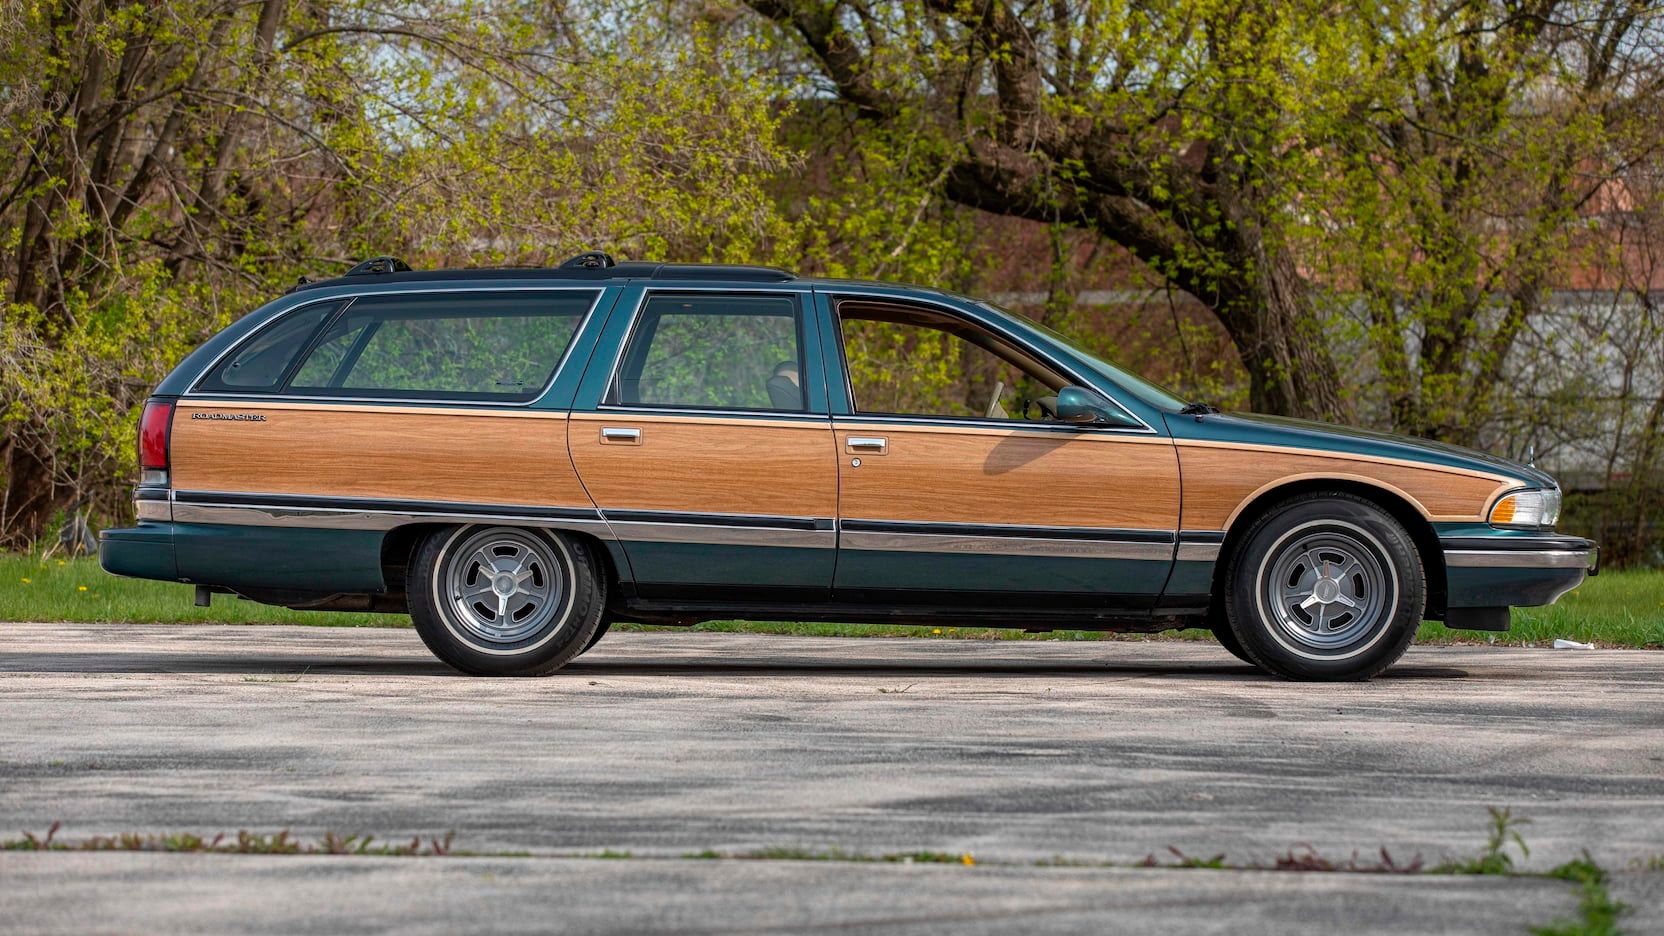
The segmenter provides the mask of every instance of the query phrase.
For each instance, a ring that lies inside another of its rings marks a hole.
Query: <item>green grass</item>
[[[1511,630],[1496,637],[1510,644],[1547,643],[1560,638],[1601,645],[1664,648],[1664,570],[1639,570],[1635,571],[1610,571],[1592,578],[1551,606],[1514,609]],[[1489,635],[1479,632],[1452,631],[1436,623],[1424,624],[1417,639],[1422,642],[1485,642]]]
[[[409,626],[408,616],[359,613],[294,611],[216,594],[210,608],[195,607],[191,585],[117,577],[104,572],[94,559],[41,559],[32,556],[4,555],[0,557],[0,621],[43,621],[172,623],[299,624],[337,626]]]
[[[0,621],[295,624],[338,626],[409,626],[407,615],[292,611],[217,594],[210,608],[194,607],[190,586],[109,576],[91,559],[60,560],[13,555],[0,556]],[[1417,639],[1424,643],[1469,643],[1546,644],[1559,637],[1606,646],[1664,648],[1664,571],[1611,572],[1591,579],[1552,607],[1516,609],[1511,630],[1505,634],[1451,631],[1436,623],[1424,624]],[[844,637],[905,637],[939,639],[1141,640],[1149,637],[1070,631],[1029,634],[1010,629],[802,623],[755,623],[724,621],[698,625],[694,630]],[[1185,639],[1212,639],[1206,631],[1190,630],[1160,635]],[[667,629],[623,624],[618,630],[656,630]]]

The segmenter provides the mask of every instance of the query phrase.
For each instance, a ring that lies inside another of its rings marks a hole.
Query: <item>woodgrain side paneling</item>
[[[353,496],[485,504],[592,507],[567,454],[565,414],[449,408],[338,406],[327,404],[290,404],[194,403],[180,403],[172,426],[172,481],[176,490]],[[195,413],[264,416],[262,421],[191,418]]]
[[[1311,478],[1340,478],[1373,485],[1401,494],[1433,521],[1481,520],[1495,496],[1512,484],[1504,478],[1475,472],[1303,451],[1280,451],[1264,448],[1249,449],[1179,443],[1178,450],[1184,478],[1183,528],[1189,530],[1223,530],[1241,507],[1262,491],[1289,482]]]
[[[836,454],[829,423],[822,422],[604,413],[573,415],[569,449],[589,494],[602,509],[628,509],[830,518],[837,516]],[[602,427],[640,430],[640,444],[603,443]]]
[[[1165,438],[1089,433],[1030,432],[967,427],[920,427],[839,422],[837,429],[840,458],[841,515],[846,518],[1134,529],[1175,530],[1180,516],[1178,463],[1171,443]],[[850,436],[886,438],[888,451],[882,455],[860,454],[861,466],[854,467],[843,449]]]

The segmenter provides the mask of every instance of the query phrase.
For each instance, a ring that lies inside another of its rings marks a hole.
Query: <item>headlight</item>
[[[1562,496],[1558,489],[1515,492],[1500,499],[1490,513],[1489,521],[1492,525],[1505,527],[1535,529],[1551,528],[1556,524],[1561,510]]]

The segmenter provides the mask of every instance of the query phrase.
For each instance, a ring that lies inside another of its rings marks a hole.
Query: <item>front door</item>
[[[572,416],[568,443],[578,475],[621,543],[642,598],[824,601],[829,595],[835,556],[836,470],[831,460],[834,451],[817,336],[805,326],[808,292],[778,291],[730,292],[666,289],[644,292],[615,344],[616,357],[589,365],[608,369],[604,383],[584,379],[596,396],[587,407],[581,398]],[[621,313],[631,308],[629,295],[619,302]]]
[[[1027,606],[1149,607],[1161,592],[1172,565],[1179,514],[1179,464],[1169,438],[1146,426],[1082,426],[1059,422],[1052,415],[1058,388],[1079,382],[1025,349],[951,310],[864,298],[841,298],[831,302],[847,380],[832,408],[838,449],[840,540],[834,590],[839,599],[940,604],[1012,602]]]

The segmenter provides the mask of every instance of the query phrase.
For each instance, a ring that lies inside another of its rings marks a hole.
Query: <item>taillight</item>
[[[139,428],[139,460],[143,483],[153,483],[166,484],[169,465],[169,439],[173,409],[172,402],[149,401],[144,405]]]

